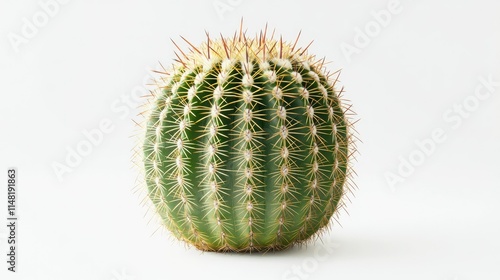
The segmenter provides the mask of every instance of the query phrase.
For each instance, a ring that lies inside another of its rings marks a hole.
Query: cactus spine
[[[206,251],[256,251],[279,250],[310,240],[329,225],[330,218],[344,205],[342,198],[349,190],[350,167],[349,158],[354,150],[350,127],[349,110],[341,99],[341,91],[335,89],[337,73],[327,73],[323,65],[324,59],[318,60],[304,48],[266,36],[266,31],[251,39],[241,32],[233,37],[213,40],[207,35],[207,41],[197,48],[191,44],[189,52],[181,51],[171,69],[161,72],[150,100],[144,125],[141,159],[149,198],[167,228],[177,238]]]

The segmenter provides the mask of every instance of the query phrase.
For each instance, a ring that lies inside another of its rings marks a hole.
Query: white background
[[[385,27],[378,23],[371,11],[387,10],[389,0],[363,1],[273,1],[269,0],[151,1],[67,1],[43,21],[44,10],[38,1],[1,0],[0,5],[0,178],[0,217],[6,217],[6,169],[11,166],[17,167],[19,179],[18,208],[18,273],[9,273],[5,262],[7,229],[0,227],[0,279],[50,280],[265,279],[367,279],[445,280],[500,279],[500,86],[495,87],[487,98],[479,100],[473,95],[482,78],[500,81],[500,1],[399,1],[401,12],[392,14]],[[141,203],[142,193],[134,191],[137,174],[130,162],[137,102],[133,97],[159,61],[167,65],[174,59],[172,38],[181,43],[180,34],[197,44],[204,40],[205,33],[232,35],[243,16],[249,34],[256,33],[267,24],[290,41],[302,30],[301,44],[306,45],[314,39],[311,52],[328,58],[330,70],[343,69],[341,79],[360,119],[356,127],[362,140],[356,165],[358,189],[348,206],[349,215],[343,212],[331,231],[313,245],[276,254],[248,255],[204,253],[184,247],[160,229],[158,223]],[[59,180],[53,168],[54,161],[65,165],[68,151],[87,140],[82,132],[98,129],[102,119],[112,123],[112,131],[104,134],[102,142],[92,147],[92,151]],[[442,130],[445,139],[415,165],[413,174],[397,173],[402,160],[422,153],[414,142],[429,138],[435,129]],[[355,42],[356,37],[368,26],[372,28],[366,45]],[[405,180],[391,187],[385,177],[390,172]],[[451,111],[467,100],[467,118]],[[23,34],[23,28],[37,19],[36,32]],[[341,48],[347,44],[357,48],[357,53],[348,56]],[[25,37],[18,45],[11,43],[13,36]]]

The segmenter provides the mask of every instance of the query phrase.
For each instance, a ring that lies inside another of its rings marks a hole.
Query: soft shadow
[[[215,256],[223,258],[227,256],[231,258],[281,258],[279,259],[313,257],[319,253],[323,256],[326,252],[330,258],[355,259],[376,259],[382,256],[392,256],[396,257],[411,254],[428,255],[439,245],[428,236],[401,236],[396,234],[383,236],[377,235],[371,235],[368,233],[365,235],[357,235],[337,237],[333,237],[326,239],[318,239],[308,244],[294,246],[285,250],[279,251],[243,253],[227,252],[223,253],[215,252],[201,252],[201,254],[208,256]]]

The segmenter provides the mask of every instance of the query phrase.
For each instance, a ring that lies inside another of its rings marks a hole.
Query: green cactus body
[[[329,225],[330,219],[343,204],[342,196],[346,193],[350,171],[348,162],[352,149],[349,120],[346,115],[347,110],[334,87],[335,81],[324,69],[322,62],[296,46],[261,35],[253,39],[246,38],[245,33],[230,39],[209,40],[197,48],[191,45],[190,53],[182,53],[169,71],[162,73],[157,82],[146,123],[142,148],[144,169],[148,195],[165,225],[174,236],[204,251],[255,251],[280,250],[308,240]]]

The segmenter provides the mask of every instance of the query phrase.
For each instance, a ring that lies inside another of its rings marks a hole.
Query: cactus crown
[[[143,137],[137,151],[149,198],[162,221],[174,236],[202,250],[215,251],[247,251],[280,250],[310,240],[329,225],[330,218],[345,205],[342,198],[351,189],[349,159],[355,151],[349,117],[350,109],[341,98],[342,91],[335,88],[339,72],[329,73],[324,70],[324,59],[317,59],[304,48],[297,48],[298,37],[293,44],[267,37],[266,29],[254,38],[248,38],[241,29],[234,37],[212,40],[207,34],[207,41],[197,47],[185,40],[189,46],[189,52],[178,48],[177,58],[170,69],[159,72],[159,77],[148,101],[141,133]]]

